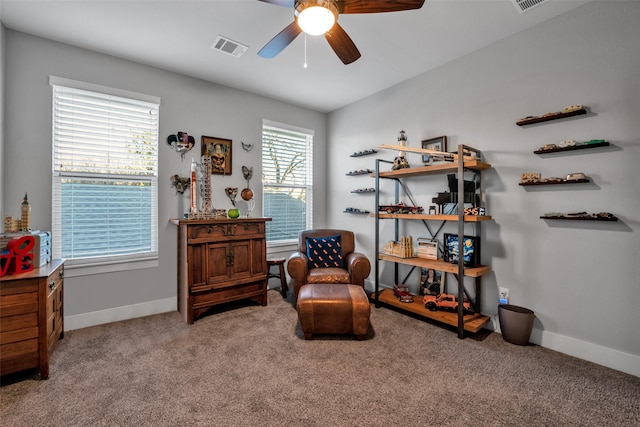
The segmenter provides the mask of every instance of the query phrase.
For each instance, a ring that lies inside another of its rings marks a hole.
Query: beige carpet
[[[202,318],[190,326],[183,323],[178,313],[174,312],[68,332],[52,355],[49,380],[39,381],[33,374],[4,378],[0,393],[0,425],[7,426],[308,426],[476,425],[483,426],[640,426],[640,379],[536,346],[519,347],[503,341],[500,335],[491,333],[459,340],[454,332],[402,315],[386,308],[372,309],[371,324],[367,340],[358,342],[350,337],[326,336],[310,341],[304,341],[293,306],[272,289],[267,307],[246,304]]]

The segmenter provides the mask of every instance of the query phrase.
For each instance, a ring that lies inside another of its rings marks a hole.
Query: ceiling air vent
[[[211,48],[226,53],[235,57],[239,57],[245,53],[248,48],[248,46],[241,44],[223,36],[219,35],[218,36],[211,47]]]
[[[511,0],[512,2],[520,13],[522,13],[531,9],[539,5],[548,1],[549,0]]]

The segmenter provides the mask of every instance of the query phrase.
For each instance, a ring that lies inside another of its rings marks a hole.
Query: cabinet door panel
[[[264,239],[253,239],[251,247],[251,273],[254,277],[256,275],[267,274],[266,253],[266,243]]]
[[[207,281],[208,284],[213,284],[223,282],[228,280],[228,253],[229,243],[211,243],[207,245],[208,249],[207,270],[208,274]]]
[[[250,248],[251,240],[246,240],[244,241],[234,242],[230,244],[230,248],[233,255],[233,262],[230,273],[231,279],[239,279],[251,276],[250,261]]]
[[[207,283],[205,266],[206,266],[207,244],[194,244],[187,246],[187,259],[190,261],[187,263],[188,273],[188,281],[190,286],[201,285]]]

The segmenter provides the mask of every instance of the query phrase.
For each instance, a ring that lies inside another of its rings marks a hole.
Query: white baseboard
[[[617,350],[573,338],[534,328],[530,338],[530,342],[568,355],[620,371],[635,376],[640,377],[640,356],[622,352]]]
[[[64,316],[64,330],[67,331],[119,321],[177,310],[177,297],[152,301],[109,309],[69,316]]]

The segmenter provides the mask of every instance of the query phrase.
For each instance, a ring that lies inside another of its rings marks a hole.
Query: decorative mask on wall
[[[193,148],[195,144],[195,139],[186,132],[177,132],[177,134],[169,135],[167,139],[167,143],[179,153],[181,154],[181,158],[184,159],[185,154]]]
[[[219,172],[224,172],[226,165],[226,155],[227,147],[222,144],[214,144],[213,148],[213,152],[211,154],[212,170]]]
[[[186,177],[180,177],[176,174],[171,177],[171,185],[176,188],[176,193],[184,194],[185,190],[190,186],[190,178]]]

